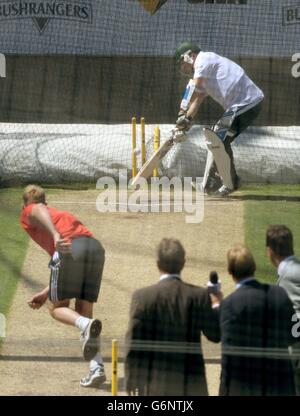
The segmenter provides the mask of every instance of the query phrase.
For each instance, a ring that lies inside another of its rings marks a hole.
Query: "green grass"
[[[0,249],[0,313],[6,315],[8,312],[19,280],[21,276],[21,272],[28,244],[28,238],[22,229],[19,223],[19,216],[21,208],[21,200],[22,190],[19,188],[14,188],[10,189],[0,189],[0,228],[1,232]]]
[[[276,269],[270,262],[266,255],[265,238],[266,229],[269,225],[276,224],[284,224],[292,230],[294,237],[295,253],[300,255],[300,185],[278,185],[252,186],[243,187],[242,194],[245,200],[244,212],[245,230],[245,240],[246,244],[251,250],[255,258],[257,265],[257,277],[262,281],[275,283],[277,279]]]

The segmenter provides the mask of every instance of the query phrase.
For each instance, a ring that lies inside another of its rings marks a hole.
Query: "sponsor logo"
[[[48,24],[51,19],[58,19],[69,20],[87,23],[92,23],[92,4],[88,2],[60,0],[52,1],[40,1],[36,0],[30,1],[0,1],[0,21],[6,21],[16,19],[28,18],[32,19],[41,35],[43,33]]]
[[[200,3],[209,4],[218,4],[222,5],[226,4],[231,5],[247,5],[248,1],[249,0],[186,0],[189,2],[187,3],[196,4],[202,4]]]
[[[199,4],[199,5],[203,4],[214,5],[222,5],[227,4],[231,6],[232,5],[246,5],[248,4],[248,0],[187,0],[187,2],[193,5]],[[169,0],[139,0],[139,1],[144,8],[153,15],[154,14]]]
[[[299,3],[296,5],[284,6],[283,9],[283,26],[293,25],[296,24],[300,24],[300,3]]]

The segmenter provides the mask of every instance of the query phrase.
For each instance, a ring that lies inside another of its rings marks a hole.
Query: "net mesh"
[[[188,2],[183,0],[148,3],[157,3],[157,12],[151,16],[138,0],[58,1],[37,0],[17,2],[0,0],[0,52],[6,55],[6,78],[0,78],[1,99],[0,104],[0,177],[2,182],[20,181],[67,182],[95,180],[102,175],[118,176],[120,167],[131,173],[131,117],[146,117],[147,157],[153,153],[153,128],[159,123],[164,141],[176,119],[182,95],[188,80],[180,75],[173,58],[177,45],[188,39],[199,44],[203,50],[212,51],[230,58],[241,65],[265,94],[264,108],[254,126],[241,135],[233,147],[238,172],[244,182],[300,183],[299,159],[300,149],[299,129],[300,103],[298,41],[300,32],[299,5],[289,5],[283,0],[262,2],[257,0]],[[214,125],[224,110],[208,97],[201,108],[187,143],[176,145],[161,163],[159,174],[185,176],[202,176],[207,152],[201,127]]]

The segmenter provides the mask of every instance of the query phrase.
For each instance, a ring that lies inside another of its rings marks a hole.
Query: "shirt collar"
[[[283,271],[285,267],[289,261],[295,258],[295,256],[293,255],[291,256],[290,256],[286,258],[279,264],[277,272],[280,277],[283,273]]]
[[[181,279],[180,275],[176,274],[164,274],[160,276],[160,281],[162,281],[168,279],[176,279],[181,280]]]
[[[236,284],[236,289],[238,289],[245,284],[251,281],[253,281],[256,279],[253,277],[250,277],[243,279]]]

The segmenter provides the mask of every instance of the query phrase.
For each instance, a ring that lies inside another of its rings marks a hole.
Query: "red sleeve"
[[[34,204],[31,204],[27,206],[24,206],[21,212],[20,218],[20,222],[22,226],[25,230],[27,229],[31,226],[30,215]]]

